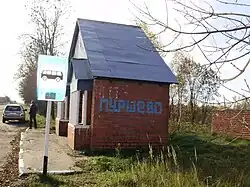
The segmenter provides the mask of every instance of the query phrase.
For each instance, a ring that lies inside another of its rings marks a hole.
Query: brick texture
[[[68,124],[68,144],[72,149],[77,150],[85,149],[89,148],[90,142],[90,132],[88,128],[83,128],[80,126],[79,125],[77,126],[70,124]]]
[[[56,127],[55,125],[56,130],[56,134],[60,136],[64,136],[67,137],[68,131],[68,122],[69,122],[68,120],[64,120],[56,118]]]
[[[165,84],[161,85],[154,83],[141,82],[121,80],[115,80],[95,79],[93,87],[90,134],[90,147],[93,149],[112,148],[110,149],[116,148],[118,145],[122,148],[137,148],[148,147],[149,143],[155,147],[165,145],[167,144],[168,130],[169,106],[169,85]],[[153,102],[162,102],[162,114],[130,113],[124,110],[120,112],[110,112],[100,111],[100,102],[101,98],[107,98],[127,100],[149,100]]]
[[[224,110],[222,111],[218,111],[214,112],[212,122],[212,132],[220,134],[224,134],[229,135],[234,137],[238,137],[250,140],[250,111],[232,110]]]

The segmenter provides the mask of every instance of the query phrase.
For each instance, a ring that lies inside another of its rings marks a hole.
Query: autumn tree
[[[201,123],[205,123],[206,119],[207,110],[209,101],[213,101],[218,94],[220,83],[220,79],[214,70],[210,68],[205,67],[199,63],[195,62],[191,57],[178,51],[175,55],[171,64],[172,68],[176,75],[179,82],[179,84],[172,87],[170,92],[171,98],[171,104],[173,108],[175,102],[177,107],[178,125],[182,117],[182,112],[184,105],[187,106],[186,111],[188,110],[189,117],[188,117],[191,123],[197,121]],[[196,120],[198,112],[202,105],[202,114],[200,118]]]
[[[178,126],[179,126],[181,121],[182,115],[182,109],[183,103],[187,102],[187,91],[185,78],[183,72],[182,74],[183,69],[182,68],[181,63],[185,61],[185,55],[182,53],[178,53],[180,52],[176,53],[171,63],[171,67],[172,69],[175,73],[177,78],[178,84],[179,85],[171,85],[170,90],[170,104],[172,113],[170,114],[175,115],[173,118],[177,118]],[[175,105],[177,105],[176,110],[177,108],[177,114],[173,111],[175,111]]]
[[[200,85],[199,89],[199,93],[200,93],[197,98],[197,100],[202,104],[201,119],[200,121],[202,125],[203,124],[206,122],[207,118],[207,113],[210,111],[208,110],[213,108],[209,103],[215,102],[220,96],[219,91],[220,86],[221,86],[220,82],[220,78],[214,70],[210,67],[209,68],[204,65],[199,69],[201,70],[205,69],[205,71],[202,71],[202,72],[198,80]]]
[[[245,72],[250,63],[250,52],[249,48],[250,44],[250,15],[249,11],[250,4],[248,1],[240,0],[215,0],[211,1],[199,0],[200,1],[191,0],[187,1],[183,0],[162,0],[165,4],[167,17],[156,17],[147,4],[140,6],[134,1],[130,0],[134,6],[138,14],[137,19],[151,25],[158,27],[159,35],[166,33],[169,39],[160,50],[164,53],[174,53],[178,51],[182,51],[199,53],[204,59],[203,64],[206,64],[206,68],[212,68],[221,80],[221,86],[224,86],[228,82],[238,78]],[[241,96],[242,99],[249,98],[250,91],[244,92],[247,94],[241,94],[233,88],[224,87],[229,90],[227,91],[233,92]],[[220,73],[230,68],[232,73],[221,76]]]
[[[170,92],[170,103],[171,111],[177,110],[177,114],[172,112],[171,116],[176,114],[177,122],[178,127],[181,121],[183,108],[184,104],[188,105],[189,109],[188,113],[191,117],[189,119],[193,124],[197,115],[197,103],[202,104],[202,113],[199,121],[202,123],[206,122],[208,107],[207,102],[211,101],[214,98],[213,95],[216,97],[218,94],[219,82],[219,78],[216,74],[211,68],[207,68],[196,62],[189,56],[181,52],[177,52],[174,57],[171,64],[172,69],[175,71],[178,81],[178,85],[171,85]],[[141,27],[148,37],[152,42],[157,51],[164,57],[166,53],[162,52],[163,45],[160,41],[159,36],[151,30],[149,25],[142,21],[138,20],[137,19],[136,24]],[[208,69],[201,74],[202,71],[202,69]],[[187,113],[187,109],[185,112]]]
[[[36,100],[36,96],[37,90],[36,91],[37,77],[36,78],[37,70],[37,63],[39,54],[56,56],[54,55],[61,55],[60,50],[64,43],[62,37],[64,33],[63,21],[66,17],[68,15],[70,6],[66,0],[33,0],[26,5],[27,10],[30,18],[30,23],[33,28],[31,32],[22,34],[20,37],[22,43],[22,47],[20,51],[22,62],[19,66],[18,70],[14,78],[19,82],[19,95],[21,96],[25,103],[29,103],[32,100]],[[52,117],[54,117],[54,114],[52,109]]]

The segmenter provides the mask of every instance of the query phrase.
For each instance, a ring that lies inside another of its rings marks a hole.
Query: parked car
[[[24,109],[23,106],[22,106],[18,104],[7,104],[4,108],[2,118],[2,122],[5,123],[6,121],[10,121],[15,120],[16,122],[16,120],[22,123],[26,122],[25,121],[25,111],[27,111],[27,109]]]

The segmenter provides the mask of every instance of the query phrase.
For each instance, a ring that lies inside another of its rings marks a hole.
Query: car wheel
[[[61,80],[58,76],[56,79],[57,83],[58,82]]]
[[[48,77],[44,76],[41,78],[45,81],[48,79],[46,78]]]
[[[7,121],[4,119],[2,119],[2,123],[5,123]]]

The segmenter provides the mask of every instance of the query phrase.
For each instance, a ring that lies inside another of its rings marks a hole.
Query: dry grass
[[[105,155],[97,156],[93,155],[76,163],[83,170],[83,174],[67,175],[51,175],[47,176],[37,175],[33,175],[27,178],[26,186],[73,186],[118,187],[142,187],[146,186],[153,187],[201,187],[214,186],[212,187],[250,186],[250,176],[249,172],[250,168],[250,141],[236,139],[233,142],[231,137],[223,137],[209,134],[209,128],[203,126],[201,130],[197,127],[193,128],[189,125],[181,132],[170,134],[169,141],[169,145],[163,153],[154,153],[150,148],[146,157],[145,153],[141,154],[136,154],[129,157],[117,150],[117,154],[110,156]]]

